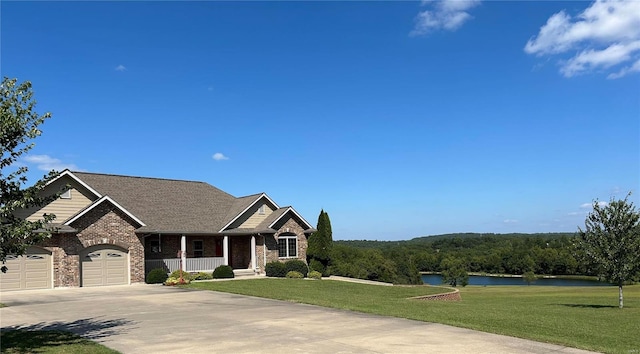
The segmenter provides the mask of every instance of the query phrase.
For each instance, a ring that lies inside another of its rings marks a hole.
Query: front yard
[[[624,287],[625,309],[617,309],[617,287],[494,286],[461,288],[462,302],[448,302],[417,300],[409,297],[447,292],[444,288],[425,286],[380,286],[325,280],[318,281],[268,278],[222,282],[191,283],[187,288],[227,292],[296,302],[362,312],[445,324],[579,348],[610,353],[640,353],[638,334],[640,330],[640,285]]]

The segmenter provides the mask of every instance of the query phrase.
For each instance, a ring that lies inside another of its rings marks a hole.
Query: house
[[[229,265],[236,270],[258,274],[263,273],[267,262],[294,258],[306,260],[307,237],[315,230],[292,206],[281,207],[264,193],[235,197],[215,187],[203,182],[65,171],[47,185],[43,193],[55,193],[68,186],[68,190],[54,201],[40,208],[20,211],[18,216],[30,220],[37,220],[44,213],[53,213],[57,216],[53,236],[40,244],[29,248],[25,256],[7,258],[8,273],[0,274],[0,290],[6,290],[127,284],[144,282],[146,273],[155,268],[162,268],[169,272],[180,269],[190,272],[211,272],[219,265]]]

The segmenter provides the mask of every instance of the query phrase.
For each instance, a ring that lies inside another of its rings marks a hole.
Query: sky
[[[403,240],[421,236],[461,232],[505,233],[573,232],[582,226],[594,200],[605,202],[631,193],[630,200],[640,205],[640,1],[542,1],[212,2],[0,2],[0,70],[3,76],[32,81],[38,113],[52,112],[33,148],[19,163],[28,166],[32,182],[52,169],[204,181],[236,196],[265,192],[281,206],[291,205],[315,227],[321,208],[330,214],[334,239]]]

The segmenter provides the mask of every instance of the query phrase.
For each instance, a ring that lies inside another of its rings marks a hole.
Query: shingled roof
[[[115,175],[78,172],[70,172],[103,196],[107,195],[146,224],[136,231],[143,233],[198,233],[207,234],[216,233],[234,217],[248,206],[260,194],[239,198],[235,197],[209,184],[203,182]]]

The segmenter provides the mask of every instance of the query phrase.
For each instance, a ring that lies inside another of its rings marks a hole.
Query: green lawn
[[[118,352],[69,332],[62,331],[40,330],[33,331],[21,330],[13,330],[0,332],[0,343],[1,353],[10,353],[8,354],[26,353],[85,354],[93,353],[100,354],[113,354]]]
[[[610,353],[640,353],[640,285],[624,287],[625,309],[617,309],[618,287],[563,287],[541,286],[494,286],[486,287],[472,286],[461,288],[462,302],[444,302],[407,299],[411,297],[442,292],[442,288],[423,286],[410,287],[398,286],[393,287],[359,284],[328,280],[310,281],[287,279],[257,279],[236,281],[196,283],[187,286],[191,288],[228,292],[324,306],[355,311],[440,323],[568,346]]]

